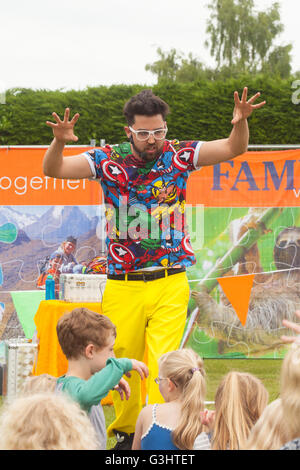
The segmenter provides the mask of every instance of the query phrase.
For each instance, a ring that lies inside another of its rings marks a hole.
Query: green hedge
[[[266,99],[267,105],[254,113],[249,120],[251,144],[298,144],[300,140],[300,105],[293,104],[292,95],[296,90],[292,88],[293,78],[282,80],[264,76],[246,77],[221,81],[208,81],[188,83],[165,83],[151,87],[153,91],[170,104],[171,113],[168,117],[169,138],[210,140],[227,137],[230,132],[233,107],[233,93],[235,89],[241,93],[244,86],[249,86],[249,97],[257,91],[262,92],[262,99]],[[71,113],[80,112],[80,118],[76,126],[76,133],[79,138],[78,145],[89,144],[91,139],[96,139],[97,146],[102,137],[108,144],[125,141],[124,127],[125,123],[122,111],[124,103],[133,95],[146,87],[141,85],[115,85],[110,87],[100,86],[77,91],[16,89],[7,91],[5,104],[0,105],[0,145],[48,145],[52,139],[52,131],[44,122],[51,119],[53,110],[62,117],[65,107],[71,107]]]

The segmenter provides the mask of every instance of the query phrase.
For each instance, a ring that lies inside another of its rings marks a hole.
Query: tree
[[[193,56],[191,52],[186,59],[183,55],[181,58],[181,62],[180,66],[176,72],[175,80],[182,83],[186,83],[196,81],[203,79],[207,79],[212,78],[213,73],[210,69],[206,68],[204,64],[200,60]]]
[[[254,10],[254,4],[253,0],[212,0],[208,7],[211,11],[206,30],[209,36],[205,43],[206,47],[209,47],[211,56],[215,58],[218,70],[223,67],[231,69],[234,71],[238,70],[243,73],[248,72],[262,72],[276,69],[276,73],[279,73],[281,77],[286,77],[290,70],[290,59],[291,45],[275,47],[274,42],[283,30],[283,26],[280,20],[279,3],[275,3],[266,11],[256,13]],[[280,62],[282,59],[285,65],[281,66]]]
[[[160,58],[152,64],[146,64],[145,70],[151,72],[155,75],[157,75],[158,82],[163,80],[174,81],[176,77],[176,73],[179,67],[179,62],[181,58],[181,54],[174,49],[172,49],[168,52],[164,52],[161,48],[157,48],[157,51],[156,51]]]
[[[279,46],[273,49],[273,50],[269,55],[268,61],[264,64],[262,68],[262,72],[274,76],[278,76],[282,78],[286,78],[290,77],[291,73],[291,58],[290,54],[293,46],[289,44],[285,46]]]
[[[151,72],[157,76],[157,82],[161,83],[164,81],[186,83],[212,77],[213,73],[210,69],[207,69],[203,63],[190,52],[187,57],[182,53],[172,49],[168,52],[164,52],[160,47],[156,51],[160,58],[152,64],[147,64],[144,69]]]

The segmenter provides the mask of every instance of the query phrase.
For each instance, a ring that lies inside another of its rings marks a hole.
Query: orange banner
[[[299,206],[300,198],[300,150],[289,150],[285,151],[261,152],[248,152],[230,161],[224,162],[214,166],[204,167],[190,176],[188,183],[188,192],[187,203],[192,204],[202,204],[206,207],[292,207]]]
[[[101,203],[101,190],[100,185],[92,181],[86,179],[80,180],[62,180],[45,176],[42,169],[42,162],[47,148],[33,148],[35,147],[21,148],[0,148],[0,166],[1,170],[0,181],[0,205],[92,205]],[[74,147],[72,148],[66,148],[64,152],[64,156],[76,155],[86,151],[91,147]]]
[[[230,161],[207,167],[193,173],[189,178],[187,193],[187,203],[193,205],[202,204],[206,207],[292,207],[299,206],[300,190],[300,150],[288,150],[269,152],[248,152]],[[92,181],[86,180],[60,180],[44,176],[42,169],[42,160],[47,148],[21,148],[14,147],[0,149],[0,163],[1,167],[0,186],[0,204],[6,205],[92,205],[101,203],[101,191],[99,185]],[[87,150],[92,147],[73,147],[65,149],[64,156],[76,155]]]

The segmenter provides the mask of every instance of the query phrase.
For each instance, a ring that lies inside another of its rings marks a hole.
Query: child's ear
[[[85,349],[85,354],[87,359],[92,359],[93,357],[94,351],[95,349],[93,344],[88,344]]]
[[[173,392],[176,388],[176,387],[173,381],[169,379],[168,380],[168,390],[169,392]]]

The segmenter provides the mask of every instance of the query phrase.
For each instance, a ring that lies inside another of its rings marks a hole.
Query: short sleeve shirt
[[[99,180],[102,186],[105,202],[107,229],[107,235],[106,242],[108,250],[108,274],[117,274],[126,273],[147,268],[166,268],[178,266],[188,267],[196,262],[185,220],[186,190],[187,179],[191,171],[196,170],[201,141],[170,141],[166,140],[161,155],[154,161],[145,163],[135,157],[128,146],[129,153],[120,152],[120,146],[106,146],[102,148],[90,150],[84,154],[89,162],[95,179]]]

